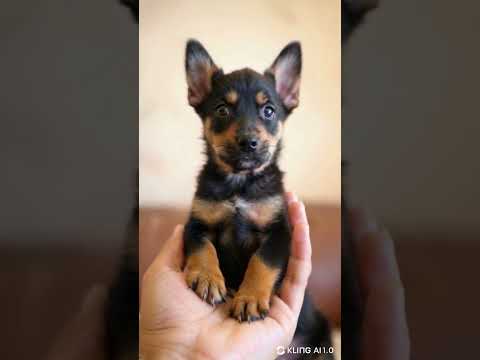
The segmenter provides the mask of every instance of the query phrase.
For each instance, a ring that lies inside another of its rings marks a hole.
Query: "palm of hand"
[[[200,300],[196,294],[187,286],[183,273],[170,269],[160,274],[161,278],[154,282],[147,282],[155,286],[143,288],[144,308],[143,318],[148,320],[142,322],[144,328],[150,328],[156,338],[149,341],[157,344],[162,341],[165,348],[175,349],[177,353],[183,348],[201,355],[212,358],[247,357],[252,354],[259,358],[275,358],[274,350],[279,343],[287,345],[293,337],[291,331],[295,316],[286,304],[276,295],[272,300],[272,305],[268,318],[250,323],[240,323],[228,316],[228,302],[214,307]],[[258,354],[263,351],[268,353]]]

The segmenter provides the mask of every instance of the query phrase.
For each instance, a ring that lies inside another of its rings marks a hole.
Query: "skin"
[[[165,244],[157,257],[144,275],[142,285],[140,332],[141,351],[146,360],[163,358],[176,359],[196,358],[215,359],[273,359],[276,355],[277,346],[287,346],[292,340],[311,268],[311,249],[308,226],[304,206],[292,195],[288,195],[289,213],[293,226],[293,234],[292,251],[286,276],[278,296],[274,296],[269,316],[263,321],[250,324],[241,324],[228,316],[228,302],[214,308],[202,302],[186,285],[184,275],[180,270],[182,262],[182,227],[177,227],[173,235]]]
[[[157,256],[144,274],[142,283],[141,322],[140,335],[142,349],[148,353],[144,360],[166,358],[173,359],[204,358],[252,358],[252,351],[255,359],[273,359],[277,346],[284,346],[290,342],[295,327],[311,267],[311,249],[307,222],[303,207],[292,194],[288,194],[289,204],[289,215],[294,224],[293,249],[288,268],[289,274],[283,284],[279,296],[274,297],[270,317],[261,322],[250,324],[240,324],[227,316],[225,304],[216,308],[204,303],[186,286],[184,277],[180,270],[182,251],[182,227],[178,227],[170,238],[162,244]],[[401,282],[391,237],[365,211],[355,210],[351,213],[355,244],[360,274],[360,283],[364,306],[364,318],[361,360],[406,360],[410,358],[410,345],[406,320],[403,286]],[[53,344],[47,357],[48,360],[106,359],[102,348],[103,306],[105,299],[105,288],[97,285],[90,290],[77,314],[68,322]],[[156,224],[145,224],[147,236],[157,238],[163,236]]]
[[[401,280],[398,266],[395,255],[394,243],[388,231],[377,224],[373,217],[363,210],[356,209],[351,212],[353,238],[360,275],[360,285],[364,306],[364,321],[362,328],[361,356],[361,360],[374,359],[405,360],[410,358],[410,346],[409,333],[406,318],[404,289]]]

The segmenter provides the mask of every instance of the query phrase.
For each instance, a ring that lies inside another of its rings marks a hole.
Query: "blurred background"
[[[140,221],[140,267],[144,270],[155,254],[161,239],[151,239],[144,235],[144,226],[153,216],[159,221],[167,237],[175,224],[185,222],[195,188],[196,177],[204,161],[201,121],[188,104],[184,65],[185,44],[188,38],[195,38],[202,42],[216,63],[227,72],[246,67],[262,72],[269,67],[284,46],[292,40],[301,40],[303,55],[302,83],[300,94],[300,105],[287,120],[280,166],[286,173],[286,188],[295,191],[306,204],[311,226],[314,255],[314,272],[309,285],[319,307],[327,314],[333,325],[337,325],[340,318],[340,205],[341,185],[341,87],[340,0],[302,0],[293,2],[285,0],[253,0],[230,2],[211,0],[203,1],[143,0],[140,7],[139,82],[139,199],[141,208]]]
[[[480,53],[477,36],[480,3],[465,1],[454,2],[429,0],[380,1],[377,8],[368,15],[343,52],[342,63],[343,84],[342,143],[342,157],[349,162],[346,173],[345,195],[354,204],[369,208],[390,231],[396,244],[399,266],[405,289],[408,321],[411,333],[412,359],[462,359],[478,357],[477,350],[480,291],[478,281],[480,244],[479,199],[480,167],[478,163],[478,93]],[[378,2],[374,0],[347,0],[352,3]]]
[[[126,225],[136,204],[136,192],[138,157],[138,27],[129,11],[116,0],[70,2],[52,0],[47,2],[15,1],[3,3],[0,25],[2,52],[0,59],[1,90],[0,159],[2,166],[0,181],[0,307],[5,325],[0,330],[2,342],[1,359],[43,359],[54,338],[62,333],[66,323],[80,307],[87,290],[94,284],[109,282],[120,251],[124,245]],[[90,335],[90,329],[81,332]]]

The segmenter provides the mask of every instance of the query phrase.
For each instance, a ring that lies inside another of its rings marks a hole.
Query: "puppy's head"
[[[298,106],[301,66],[301,48],[299,42],[292,42],[283,49],[270,67],[262,75],[250,69],[244,69],[225,74],[214,62],[206,50],[198,41],[189,40],[186,47],[186,69],[188,88],[188,100],[202,120],[204,128],[204,137],[207,144],[209,155],[224,172],[236,174],[260,172],[275,160],[279,152],[284,122],[292,110]]]

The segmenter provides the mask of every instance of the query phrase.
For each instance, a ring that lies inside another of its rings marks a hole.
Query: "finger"
[[[351,213],[353,236],[353,242],[359,267],[360,287],[365,297],[371,289],[376,289],[387,286],[391,288],[398,288],[402,286],[392,238],[388,232],[380,227],[372,215],[368,212],[364,210],[354,209]]]
[[[354,243],[358,259],[361,291],[364,297],[364,313],[362,353],[362,359],[409,359],[410,346],[406,318],[404,291],[401,281],[392,238],[388,232],[380,228],[371,215],[364,211],[356,210],[352,214],[353,221]]]
[[[367,235],[366,241],[367,245],[372,251],[370,255],[364,257],[365,261],[369,261],[370,265],[365,267],[365,274],[363,274],[364,291],[367,295],[365,299],[365,321],[363,325],[364,340],[362,348],[364,348],[363,359],[382,359],[403,360],[409,359],[410,347],[405,307],[405,302],[403,286],[400,279],[397,263],[395,257],[393,242],[387,231]]]
[[[289,203],[288,204],[288,211],[289,221],[290,223],[293,228],[298,224],[304,224],[308,225],[308,221],[307,219],[306,212],[304,204],[299,201],[296,199]]]
[[[371,212],[365,209],[354,208],[349,211],[351,229],[354,236],[354,241],[358,244],[359,239],[365,235],[369,233],[374,233],[379,231],[380,227],[374,216],[371,213]]]
[[[87,293],[78,312],[74,316],[66,325],[59,334],[51,347],[47,357],[50,360],[64,360],[91,359],[93,360],[102,359],[104,354],[103,342],[104,328],[104,308],[107,295],[107,288],[103,285],[94,285]]]
[[[169,269],[180,271],[183,261],[183,225],[177,225],[174,230],[171,236],[162,244],[156,257],[145,273],[145,275],[156,273],[162,270]]]
[[[282,284],[279,294],[281,299],[288,305],[297,316],[302,305],[305,291],[311,271],[311,254],[312,252],[310,240],[309,228],[304,205],[298,202],[293,202],[289,207],[289,215],[293,228],[291,246],[291,252],[285,277]]]
[[[285,195],[285,199],[288,205],[289,204],[292,202],[297,201],[298,201],[298,199],[296,195],[292,192],[286,192]]]

